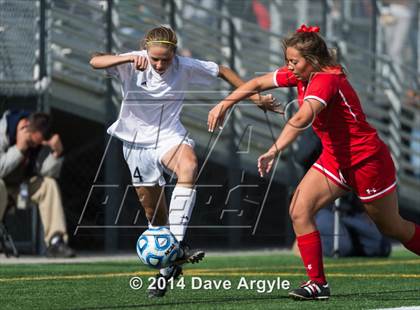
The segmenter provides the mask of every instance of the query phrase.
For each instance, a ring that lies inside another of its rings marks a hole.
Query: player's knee
[[[309,210],[302,208],[294,207],[296,208],[291,208],[289,211],[289,215],[292,222],[295,223],[304,223],[309,221],[311,217]]]
[[[190,158],[184,161],[183,162],[183,163],[178,166],[178,170],[177,173],[179,178],[182,177],[193,177],[196,175],[197,171],[198,164],[196,158]]]
[[[139,201],[143,208],[146,214],[147,217],[148,213],[153,212],[154,209],[151,204],[149,200],[151,200],[146,198],[148,197],[144,194],[139,193],[138,196]]]

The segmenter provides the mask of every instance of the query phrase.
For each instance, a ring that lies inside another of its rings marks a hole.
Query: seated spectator
[[[31,113],[24,111],[6,111],[0,121],[0,224],[3,220],[7,206],[25,203],[26,197],[38,205],[47,247],[46,255],[50,257],[72,257],[76,254],[67,244],[68,238],[62,202],[58,185],[54,178],[58,177],[61,168],[63,148],[60,138],[58,134],[50,135],[50,119],[48,114],[42,113]]]

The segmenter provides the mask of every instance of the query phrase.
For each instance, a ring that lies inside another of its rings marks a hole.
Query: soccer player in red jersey
[[[309,280],[300,287],[291,291],[289,295],[293,298],[306,300],[317,299],[329,299],[330,290],[324,273],[320,235],[315,224],[314,217],[317,211],[349,191],[354,191],[363,203],[366,211],[382,233],[401,242],[409,250],[420,256],[420,226],[404,219],[399,214],[396,187],[396,176],[394,164],[387,146],[381,141],[375,129],[368,124],[357,94],[349,82],[343,69],[336,61],[325,42],[319,34],[319,27],[309,27],[302,25],[296,32],[283,41],[283,46],[286,64],[274,72],[250,80],[228,96],[209,112],[208,121],[209,131],[213,131],[217,126],[222,124],[226,111],[236,103],[254,93],[277,87],[297,87],[299,110],[288,122],[272,147],[258,158],[258,169],[261,176],[269,172],[276,156],[295,140],[304,129],[311,125],[322,142],[323,152],[303,178],[297,188],[290,206],[290,213],[300,252]]]

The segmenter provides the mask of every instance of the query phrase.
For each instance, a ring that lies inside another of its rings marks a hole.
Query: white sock
[[[150,229],[154,229],[158,228],[163,227],[169,228],[169,225],[160,226],[156,226],[152,225],[149,221],[148,223],[148,228]]]
[[[195,189],[178,186],[176,186],[173,191],[169,208],[169,218],[170,230],[176,237],[181,242],[184,238],[187,227],[190,220],[191,214],[194,207],[196,197],[196,193]]]
[[[195,203],[196,195],[196,191],[190,188],[176,186],[173,191],[169,208],[169,224],[170,230],[176,237],[178,241],[182,241],[184,237],[190,218]],[[174,266],[170,266],[165,268],[160,269],[160,273],[164,276],[168,276],[173,270]],[[153,226],[149,224],[149,229]]]

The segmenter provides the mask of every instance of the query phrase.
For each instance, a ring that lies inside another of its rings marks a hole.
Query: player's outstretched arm
[[[273,80],[273,72],[260,77],[255,78],[245,83],[231,70],[225,67],[219,74],[219,76],[238,88],[218,104],[209,112],[208,119],[208,128],[211,133],[218,125],[222,125],[226,111],[238,102],[248,97],[253,96],[257,102],[255,103],[259,104],[260,97],[265,97],[258,94],[260,92],[277,87],[275,86]],[[274,103],[275,99],[270,95],[266,95],[271,96],[269,102],[263,105],[270,110]]]
[[[313,99],[306,99],[303,105],[299,109],[297,113],[287,122],[279,137],[269,150],[258,158],[258,170],[261,177],[263,176],[271,170],[275,157],[296,139],[302,132],[304,130],[311,126],[317,114],[322,111],[325,107],[321,102]]]
[[[104,69],[118,65],[126,63],[134,63],[136,69],[142,71],[146,69],[148,64],[147,57],[135,55],[117,55],[97,53],[98,54],[93,55],[90,61],[90,65],[95,69]]]
[[[219,64],[219,77],[226,81],[236,88],[240,87],[245,83],[234,71],[227,67]],[[249,94],[246,98],[250,99],[259,107],[264,110],[271,110],[271,107],[275,100],[271,94],[265,95],[261,95],[256,91]]]

